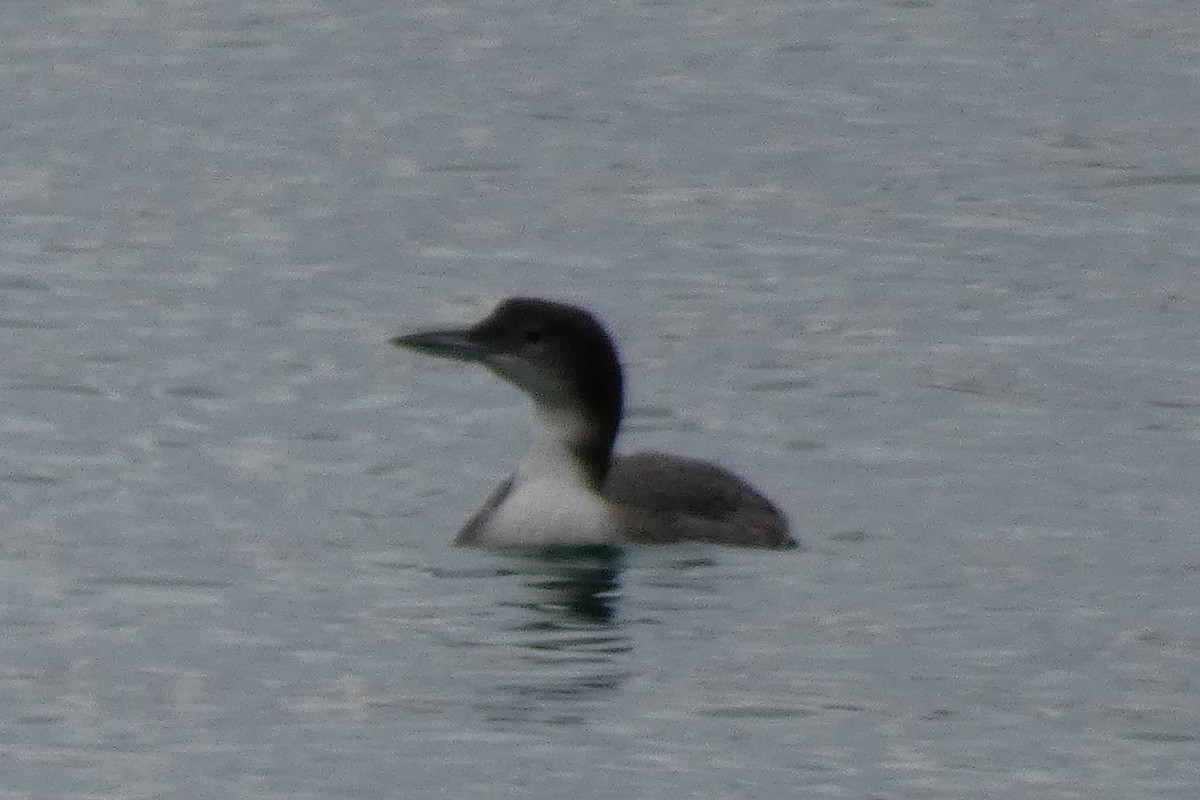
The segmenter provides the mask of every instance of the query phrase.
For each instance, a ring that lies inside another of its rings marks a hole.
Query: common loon
[[[572,305],[536,298],[509,298],[473,327],[420,332],[390,339],[394,345],[432,355],[481,364],[524,391],[532,400],[534,423],[531,447],[513,475],[500,485],[457,535],[456,544],[490,547],[619,544],[659,544],[694,541],[776,549],[796,548],[785,518],[773,504],[742,479],[710,462],[653,452],[621,456],[612,453],[623,411],[623,378],[615,344],[601,323],[590,312]]]

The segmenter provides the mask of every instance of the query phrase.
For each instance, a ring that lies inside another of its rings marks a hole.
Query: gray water
[[[1187,798],[1200,794],[1200,232],[1200,13],[1192,3],[775,2],[137,2],[0,3],[0,509],[0,797],[25,798]],[[806,547],[787,554],[684,547],[560,561],[455,550],[449,540],[524,447],[523,399],[484,373],[388,348],[391,334],[478,318],[500,297],[523,292],[579,301],[611,322],[630,370],[625,448],[657,448],[721,460],[778,498]]]

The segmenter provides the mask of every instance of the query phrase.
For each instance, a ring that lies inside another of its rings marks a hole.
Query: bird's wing
[[[789,534],[787,521],[772,503],[739,477],[710,462],[654,452],[644,452],[613,458],[603,489],[604,496],[626,511],[626,522],[635,533],[629,537],[633,542],[660,543],[690,540],[716,542],[724,544],[781,549],[795,547],[796,543]]]

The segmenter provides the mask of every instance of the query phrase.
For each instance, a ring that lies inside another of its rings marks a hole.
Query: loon
[[[514,473],[498,487],[454,539],[457,545],[487,547],[654,544],[694,541],[746,547],[788,549],[797,547],[783,515],[771,502],[742,479],[711,462],[654,452],[615,456],[613,448],[623,413],[623,376],[615,344],[603,325],[584,308],[548,300],[516,297],[502,301],[490,315],[470,328],[426,331],[391,338],[391,344],[418,352],[482,365],[525,392],[533,402],[532,444]]]

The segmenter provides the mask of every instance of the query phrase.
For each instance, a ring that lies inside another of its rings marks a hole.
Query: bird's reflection
[[[567,617],[579,620],[604,623],[611,622],[616,614],[619,597],[620,575],[624,560],[624,552],[621,548],[608,546],[588,547],[560,547],[525,549],[510,554],[518,571],[525,579],[526,584],[533,590],[532,605],[561,609]]]
[[[497,643],[504,643],[489,673],[494,681],[486,693],[485,716],[493,722],[519,724],[533,723],[576,724],[588,720],[629,677],[620,657],[633,646],[618,617],[620,578],[625,556],[619,547],[557,547],[507,551],[503,554],[504,572],[520,581],[528,591],[505,605],[518,619],[510,619]]]

